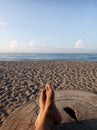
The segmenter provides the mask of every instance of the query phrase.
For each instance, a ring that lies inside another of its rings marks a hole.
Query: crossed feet
[[[54,99],[54,91],[51,85],[52,84],[46,84],[45,88],[41,90],[40,99],[39,97],[39,102],[40,110],[37,118],[35,124],[36,127],[44,123],[45,125],[45,121],[49,122],[49,125],[57,124],[60,123],[61,119],[61,116],[55,104]]]

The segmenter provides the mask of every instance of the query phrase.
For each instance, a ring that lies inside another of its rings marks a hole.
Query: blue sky
[[[58,52],[63,53],[68,52],[72,53],[79,52],[77,53],[84,52],[97,52],[97,0],[0,0],[0,52]]]

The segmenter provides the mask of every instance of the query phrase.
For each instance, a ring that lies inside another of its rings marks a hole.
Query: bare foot
[[[47,115],[48,118],[50,114],[49,115],[50,111],[50,107],[52,103],[53,94],[51,89],[47,86],[47,87],[44,88],[46,89],[41,90],[40,99],[39,97],[39,102],[40,110],[37,118],[35,124],[36,127],[38,123],[39,125],[39,123],[41,119],[44,115]],[[52,119],[51,118],[51,120],[52,120]]]
[[[40,125],[40,122],[43,116],[46,118],[44,119],[48,119],[50,123],[50,124],[54,124],[52,123],[56,124],[60,122],[61,120],[61,116],[54,102],[54,91],[50,84],[46,84],[45,89],[42,90],[40,95],[39,102],[40,107],[40,111],[36,120],[35,125],[36,127],[39,123]]]
[[[43,89],[42,88],[40,96],[39,101],[40,110],[37,118],[35,122],[35,125],[36,127],[39,122],[40,119],[41,121],[41,117],[43,113],[45,105],[46,98],[46,94],[45,91],[47,90]]]
[[[61,117],[60,113],[55,104],[54,98],[55,94],[54,96],[54,91],[51,85],[52,84],[46,84],[46,88],[45,86],[46,92],[46,104],[48,104],[49,105],[50,103],[50,114],[49,115],[52,120],[53,118],[53,123],[56,124],[60,123],[61,121]]]
[[[53,125],[53,119],[49,118],[50,113],[50,109],[52,102],[51,104],[52,100],[51,101],[52,97],[52,91],[47,87],[41,91],[39,102],[40,107],[40,111],[35,123],[36,129],[34,130],[43,130],[48,129],[46,130],[51,130],[51,129]]]

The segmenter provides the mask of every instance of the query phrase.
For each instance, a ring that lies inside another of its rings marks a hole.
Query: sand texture
[[[2,124],[10,115],[15,109],[20,107],[27,102],[31,100],[35,100],[37,96],[39,96],[40,89],[44,87],[46,82],[48,81],[52,81],[53,87],[54,85],[55,90],[59,91],[60,90],[77,90],[93,92],[93,93],[97,94],[97,62],[74,61],[19,61],[13,62],[15,61],[11,62],[0,62],[0,124],[2,127]]]

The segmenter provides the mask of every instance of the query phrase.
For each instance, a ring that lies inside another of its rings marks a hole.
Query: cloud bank
[[[9,40],[9,43],[7,51],[10,52],[18,52],[33,53],[55,53],[60,52],[65,49],[62,48],[61,49],[57,47],[53,48],[44,43],[42,44],[38,44],[34,42],[36,41],[32,40],[26,43],[23,43],[15,40],[11,40],[10,42]]]
[[[18,41],[17,40],[13,40],[9,41],[5,49],[5,46],[4,48],[0,48],[0,52],[18,52],[23,53],[21,52],[26,53],[82,53],[97,52],[97,49],[91,48],[89,48],[85,47],[85,46],[82,41],[81,39],[79,40],[78,41],[74,43],[73,47],[69,48],[56,46],[54,47],[48,45],[44,43],[42,44],[38,44],[34,42],[36,41],[32,40],[28,41],[30,42],[24,42],[26,43]]]
[[[24,43],[14,40],[11,41],[9,41],[9,46],[8,50],[12,52],[14,51],[15,52],[37,52],[35,51],[40,50],[38,49],[42,47],[38,46],[32,39],[31,41],[27,43]]]

